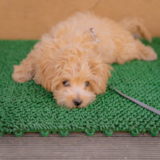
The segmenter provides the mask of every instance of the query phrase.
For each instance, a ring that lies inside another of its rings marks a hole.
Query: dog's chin
[[[78,105],[75,105],[73,101],[77,98],[75,95],[77,94],[75,93],[69,94],[68,92],[64,92],[63,95],[61,91],[59,95],[58,92],[55,94],[54,93],[54,97],[57,101],[57,104],[61,106],[64,106],[71,109],[76,108],[81,108],[85,107],[89,104],[93,102],[96,98],[96,95],[94,93],[86,91],[84,91],[83,94],[78,94],[78,96],[79,100],[80,98],[82,102],[81,104],[77,106]]]

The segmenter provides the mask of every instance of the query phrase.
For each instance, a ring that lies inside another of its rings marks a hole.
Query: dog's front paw
[[[32,77],[30,73],[29,73],[24,70],[23,69],[21,66],[14,66],[14,73],[12,74],[12,78],[13,78],[15,82],[21,83],[26,82],[30,80],[31,80]]]

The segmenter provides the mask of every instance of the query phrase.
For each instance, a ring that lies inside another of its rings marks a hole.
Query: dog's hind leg
[[[157,59],[157,55],[153,49],[154,48],[152,48],[149,46],[145,46],[140,40],[136,40],[136,45],[138,52],[138,58],[137,59],[148,61],[152,61]]]
[[[129,18],[124,18],[123,20],[119,22],[119,24],[129,31],[130,32],[131,32],[134,37],[137,38],[143,38],[141,37],[148,39],[146,40],[151,41],[151,39],[152,39],[150,34],[149,32],[143,23],[142,19],[138,18],[131,18],[127,17]]]
[[[131,43],[127,43],[123,44],[123,47],[122,45],[121,50],[117,50],[119,51],[115,54],[116,61],[117,63],[122,64],[128,61],[130,61],[134,59],[150,61],[155,60],[157,59],[157,55],[153,49],[149,46],[145,46],[140,40],[135,40]]]
[[[32,50],[28,55],[26,59],[23,60],[20,64],[21,65],[15,65],[14,68],[14,73],[12,75],[12,79],[13,77],[14,81],[21,83],[26,82],[32,79],[35,73],[35,66],[36,68],[35,63],[36,63],[35,60],[36,60],[35,57],[35,50]]]

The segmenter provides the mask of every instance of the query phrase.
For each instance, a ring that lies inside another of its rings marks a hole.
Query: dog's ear
[[[55,65],[53,61],[53,64],[50,63],[50,62],[41,69],[43,69],[42,72],[42,86],[49,91],[53,92],[55,90],[59,83],[59,77],[60,73],[58,72],[60,72],[58,68],[57,69],[53,66]]]
[[[57,86],[59,84],[60,78],[59,78],[62,71],[63,64],[62,66],[58,61],[57,57],[51,53],[50,53],[49,49],[46,49],[45,52],[46,53],[42,55],[39,60],[38,63],[40,69],[38,73],[39,75],[36,76],[41,77],[41,83],[43,87],[49,91],[53,92],[53,91]]]
[[[111,75],[110,71],[112,68],[112,67],[104,62],[102,61],[104,60],[99,60],[99,58],[97,58],[97,59],[89,61],[89,65],[91,73],[92,73],[92,77],[90,81],[92,91],[96,94],[100,94],[105,93],[106,89],[106,86],[108,79]]]

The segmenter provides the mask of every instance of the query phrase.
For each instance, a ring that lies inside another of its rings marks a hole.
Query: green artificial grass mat
[[[67,136],[69,132],[74,132],[78,131],[85,132],[88,136],[92,136],[97,131],[102,131],[106,136],[111,136],[114,131],[129,131],[133,136],[137,136],[140,132],[144,133],[149,132],[154,136],[156,136],[160,130],[160,116],[144,108],[121,96],[112,89],[113,88],[108,87],[105,93],[97,96],[97,100],[85,108],[79,109],[70,109],[56,105],[56,101],[53,97],[51,92],[49,92],[39,85],[36,85],[33,80],[22,84],[14,82],[11,76],[13,72],[13,65],[19,64],[27,55],[37,41],[33,40],[0,40],[0,135],[14,133],[17,137],[26,132],[40,132],[44,136],[48,136],[48,134],[52,132],[53,134],[58,132],[63,136]],[[109,83],[115,87],[120,91],[134,98],[159,110],[160,110],[160,59],[150,62],[146,61],[135,60],[124,64],[123,65],[113,64],[114,71],[112,71],[112,76],[109,80]],[[154,49],[160,58],[160,38],[153,38],[152,44],[144,39],[142,41],[145,45],[149,45],[154,48]]]

